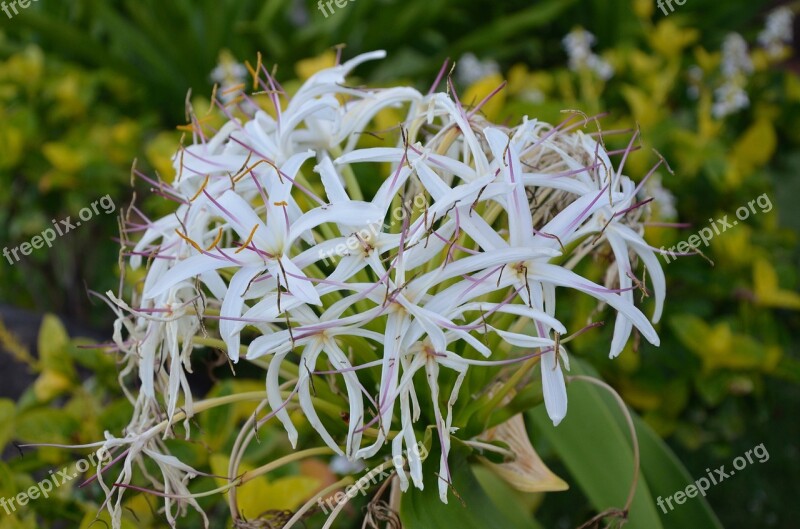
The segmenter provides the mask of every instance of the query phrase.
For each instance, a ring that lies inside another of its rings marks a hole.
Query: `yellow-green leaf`
[[[71,377],[75,374],[71,358],[69,355],[70,339],[64,327],[58,318],[49,314],[44,316],[39,332],[38,339],[38,348],[41,365],[44,370],[51,370],[62,374]]]
[[[755,299],[758,305],[766,307],[783,308],[796,310],[800,310],[800,295],[795,292],[781,289],[779,285],[777,273],[772,265],[765,259],[761,258],[755,261],[753,272],[754,281]]]

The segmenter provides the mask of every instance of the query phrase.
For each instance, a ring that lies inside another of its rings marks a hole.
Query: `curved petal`
[[[556,427],[566,415],[567,411],[567,395],[564,377],[560,366],[556,361],[556,355],[554,351],[549,351],[542,356],[541,365],[543,393],[545,405],[548,414]]]

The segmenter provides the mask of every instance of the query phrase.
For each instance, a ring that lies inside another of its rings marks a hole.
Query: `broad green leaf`
[[[639,417],[633,416],[639,441],[641,460],[641,471],[655,498],[672,496],[677,491],[685,489],[688,484],[693,483],[694,479],[663,440]],[[709,529],[722,529],[722,526],[705,498],[699,496],[688,500],[678,508],[665,513],[658,509],[665,528],[683,528],[687,527]],[[621,417],[617,417],[619,426],[627,428]]]
[[[513,529],[539,529],[532,520],[513,520],[499,509],[479,483],[468,462],[469,449],[455,441],[448,462],[452,477],[453,487],[448,494],[448,504],[443,504],[439,497],[437,472],[440,458],[436,441],[424,466],[424,490],[421,491],[412,486],[402,497],[400,515],[403,526],[409,529],[420,529],[454,527],[461,529],[483,529],[497,527]],[[452,490],[457,491],[457,498]]]
[[[79,427],[79,423],[71,416],[60,410],[48,408],[40,408],[27,411],[17,416],[15,422],[15,437],[23,442],[38,443],[46,442],[51,443],[69,443],[72,435]]]
[[[632,447],[629,432],[617,424],[616,415],[621,413],[617,406],[611,406],[602,398],[601,389],[587,383],[575,381],[568,386],[569,409],[566,418],[555,428],[542,406],[529,412],[536,429],[536,434],[545,437],[550,443],[571,474],[572,479],[562,476],[572,486],[577,484],[598,512],[623,508],[628,496],[634,468]],[[646,481],[640,478],[629,515],[627,527],[634,529],[660,529],[664,527],[656,510],[656,505]],[[580,374],[585,372],[579,360],[573,358],[571,374]]]
[[[48,313],[43,319],[39,330],[38,341],[38,351],[41,365],[44,371],[53,371],[69,377],[73,377],[75,372],[69,352],[71,346],[69,337],[63,325],[57,317]]]
[[[654,498],[671,496],[677,491],[685,489],[688,484],[693,483],[694,479],[669,447],[646,422],[637,415],[633,415],[640,451],[642,477],[647,483]],[[682,528],[687,527],[709,529],[721,529],[721,525],[705,498],[699,496],[689,500],[678,508],[665,514],[659,507],[658,511],[665,528]],[[610,409],[618,408],[616,402],[608,392],[601,392],[600,397]],[[618,427],[627,433],[628,429],[627,423],[621,413],[614,414]],[[585,369],[585,374],[596,376],[595,372],[589,367],[578,362],[573,368],[576,373]]]
[[[532,511],[535,505],[540,501],[542,494],[523,493],[511,488],[507,482],[489,469],[481,466],[475,466],[473,470],[478,481],[484,490],[500,511],[512,521],[512,527],[529,527],[537,529],[544,529],[537,521],[532,518]]]
[[[608,392],[584,382],[574,381],[568,387],[570,410],[566,419],[555,430],[543,410],[536,410],[531,413],[539,432],[549,438],[555,449],[596,509],[604,510],[610,507],[621,507],[627,497],[632,469],[632,453],[627,424],[615,400]],[[677,509],[664,513],[656,504],[657,497],[668,497],[681,490],[694,481],[671,450],[645,422],[634,415],[641,459],[639,484],[629,519],[628,527],[679,529],[685,528],[720,529],[721,525],[705,499],[698,496],[687,501]],[[572,359],[572,374],[597,375],[591,367],[577,359]],[[614,469],[615,479],[609,479],[609,469]]]

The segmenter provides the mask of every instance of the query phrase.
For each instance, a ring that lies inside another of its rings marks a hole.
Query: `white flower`
[[[222,103],[226,104],[237,101],[244,92],[244,84],[248,76],[248,71],[245,65],[237,62],[230,52],[224,51],[220,53],[218,65],[212,71],[210,75],[211,80],[219,86],[217,95]]]
[[[482,79],[488,76],[501,73],[499,66],[495,61],[489,60],[480,60],[472,53],[466,53],[456,62],[456,75],[460,83],[465,86],[469,86]]]
[[[741,75],[750,75],[753,71],[753,65],[749,55],[749,51],[747,43],[741,35],[737,33],[729,33],[724,40],[722,47],[722,64],[721,68],[724,76],[728,78],[732,78]]]
[[[743,37],[737,33],[730,33],[725,38],[722,48],[722,64],[723,84],[715,90],[715,101],[712,107],[712,114],[719,119],[743,109],[749,107],[749,98],[745,89],[747,78],[753,71],[753,65],[749,55],[748,46]]]
[[[793,32],[794,14],[791,8],[784,6],[773,10],[768,14],[765,27],[758,36],[758,42],[767,52],[770,57],[780,57],[783,53],[787,46],[791,44],[793,39]]]
[[[749,106],[749,98],[747,92],[740,86],[732,82],[728,82],[719,87],[715,92],[715,101],[712,107],[712,113],[716,118],[720,119],[746,108]]]
[[[595,35],[581,28],[574,30],[563,38],[563,45],[567,53],[569,60],[569,68],[576,72],[586,68],[592,71],[605,81],[614,76],[614,70],[612,65],[591,51],[591,49],[596,41]]]
[[[677,217],[676,200],[675,195],[663,186],[662,179],[660,174],[655,174],[650,177],[645,187],[645,190],[647,194],[653,197],[654,201],[658,206],[660,217],[664,219],[673,219]],[[645,198],[640,195],[640,198]]]
[[[577,28],[568,34],[563,39],[563,45],[568,55],[570,62],[570,69],[577,70],[582,66],[592,54],[591,49],[596,41],[595,35],[581,28]]]
[[[602,144],[587,135],[525,118],[517,128],[501,128],[464,109],[453,92],[424,96],[412,88],[356,89],[345,83],[346,74],[363,61],[384,56],[378,51],[314,74],[287,103],[275,79],[260,80],[272,88],[274,117],[260,109],[248,122],[232,120],[210,139],[195,131],[196,142],[175,154],[176,180],[173,186],[150,181],[156,191],[178,203],[172,215],[127,226],[143,235],[130,254],[133,268],[150,262],[142,291],[130,305],[109,295],[118,316],[114,339],[124,356],[126,373],[138,370],[142,389],[134,396],[135,414],[125,439],[109,439],[109,445],[129,448],[125,464],[146,455],[157,460],[166,481],[153,486],[189,494],[178,486],[194,474],[150,445],[161,430],[157,399],[166,397],[171,418],[182,395],[188,419],[194,410],[186,377],[197,334],[215,331],[232,362],[243,360],[265,366],[265,398],[294,446],[299,438],[290,410],[299,408],[320,439],[338,455],[356,463],[374,457],[389,444],[395,457],[407,453],[408,473],[400,462],[396,469],[403,491],[412,483],[422,489],[422,460],[416,449],[423,429],[433,425],[440,445],[439,495],[446,502],[452,477],[447,462],[452,436],[459,434],[458,399],[471,370],[538,358],[546,411],[556,426],[568,413],[564,369],[569,369],[568,355],[559,338],[572,330],[556,318],[557,289],[568,289],[590,295],[617,313],[609,356],[621,353],[634,327],[652,344],[660,343],[655,328],[634,302],[633,288],[646,288],[635,276],[640,261],[647,270],[655,296],[654,323],[660,318],[665,294],[665,279],[651,247],[643,240],[636,184],[621,172],[630,147],[616,171]],[[377,113],[388,107],[407,110],[398,144],[389,147],[361,148],[357,142]],[[572,269],[601,245],[607,242],[614,257],[605,286],[583,277]],[[578,32],[564,42],[583,66],[603,71],[599,59],[590,52],[591,34]],[[364,168],[382,171],[375,196],[363,197],[357,177]],[[332,401],[320,408],[314,380],[326,378]],[[346,425],[319,416],[338,405]],[[405,203],[403,216],[388,220],[390,212]],[[421,195],[423,205],[409,206],[408,197]],[[333,250],[356,239],[343,256]],[[132,476],[128,466],[120,482],[129,483]]]

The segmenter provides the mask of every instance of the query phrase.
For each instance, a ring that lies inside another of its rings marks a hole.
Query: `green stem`
[[[355,174],[350,166],[347,165],[342,167],[342,174],[344,178],[346,187],[351,199],[354,200],[365,200]],[[341,146],[333,146],[330,151],[334,158],[339,158],[342,154]]]
[[[295,461],[310,457],[326,455],[331,455],[335,452],[329,447],[318,447],[293,453],[249,471],[244,472],[241,476],[232,482],[230,486],[239,486],[248,482],[257,477]]]

